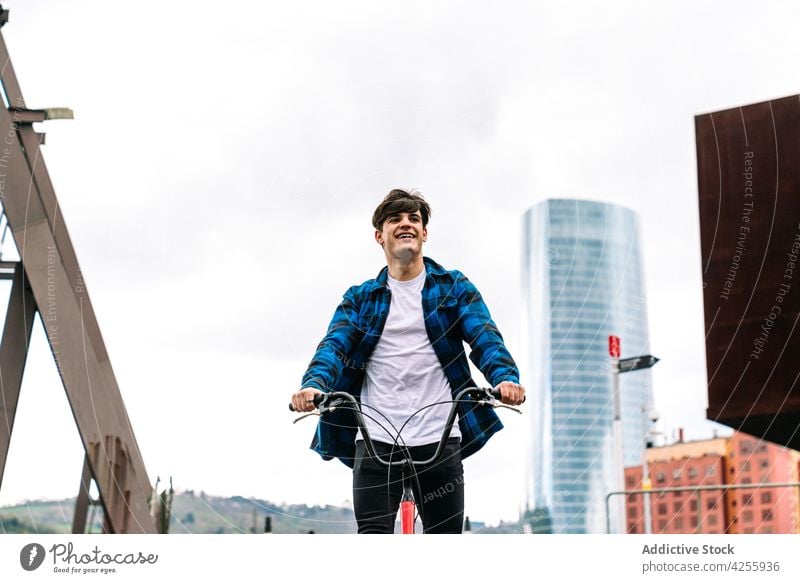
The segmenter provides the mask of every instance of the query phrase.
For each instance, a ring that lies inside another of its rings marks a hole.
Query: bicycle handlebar
[[[431,458],[423,461],[417,461],[407,458],[397,461],[387,461],[377,455],[371,438],[362,416],[360,405],[353,395],[343,392],[319,393],[314,396],[313,403],[319,411],[319,415],[332,411],[341,406],[348,406],[353,412],[358,426],[361,432],[368,455],[373,459],[386,467],[402,466],[411,465],[415,467],[435,464],[441,457],[455,420],[458,403],[467,402],[464,398],[468,396],[475,398],[475,403],[486,403],[496,407],[502,407],[521,412],[507,405],[498,405],[494,403],[501,398],[500,390],[492,388],[467,387],[458,393],[452,403],[442,435],[435,452]],[[289,406],[290,412],[295,410],[290,402]]]
[[[331,395],[335,393],[316,393],[312,401],[315,407],[318,408],[325,402],[330,400]],[[499,390],[494,388],[482,388],[474,387],[469,389],[485,392],[493,398],[497,400],[501,400],[501,394]],[[291,412],[296,412],[291,402],[288,406]],[[527,396],[523,396],[523,404],[525,401]]]

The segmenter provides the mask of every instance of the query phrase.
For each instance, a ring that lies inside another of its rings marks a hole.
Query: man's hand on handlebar
[[[313,411],[316,407],[313,402],[314,397],[323,392],[317,389],[308,387],[310,388],[304,388],[292,395],[291,404],[294,411],[299,412],[308,412]]]
[[[501,395],[501,402],[504,404],[514,406],[521,405],[525,399],[525,389],[521,384],[506,381],[497,385],[495,389],[499,390]]]
[[[469,395],[480,400],[488,399],[496,406],[504,406],[512,408],[526,402],[525,388],[517,383],[506,381],[499,384],[493,389],[486,389],[474,387],[463,389],[455,398],[454,405],[459,402],[464,396]],[[343,397],[351,401],[358,407],[357,401],[348,393],[325,393],[313,387],[306,387],[293,394],[289,406],[290,410],[299,413],[309,413],[315,411],[323,402],[323,397]],[[308,416],[304,414],[298,420]],[[334,405],[340,402],[335,400]],[[518,413],[522,411],[515,409]],[[327,406],[323,409],[328,410]]]

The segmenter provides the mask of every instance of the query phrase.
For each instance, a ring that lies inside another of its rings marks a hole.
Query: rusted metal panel
[[[783,445],[800,449],[800,400],[798,356],[800,349],[800,196],[800,97],[794,96],[697,116],[695,121],[696,131],[708,388],[708,418]]]

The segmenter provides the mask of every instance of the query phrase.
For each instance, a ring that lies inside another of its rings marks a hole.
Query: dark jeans
[[[459,438],[452,438],[447,441],[441,460],[434,466],[417,470],[417,482],[412,474],[409,479],[425,533],[440,533],[458,534],[462,533],[464,505],[463,469],[461,461]],[[357,441],[353,474],[353,503],[359,534],[393,534],[402,491],[402,475],[399,467],[389,469],[372,460],[366,451],[363,441]],[[422,460],[430,458],[435,452],[437,444],[408,447],[413,459]],[[392,445],[375,441],[376,453],[388,461]],[[399,449],[395,446],[392,460],[402,459]]]

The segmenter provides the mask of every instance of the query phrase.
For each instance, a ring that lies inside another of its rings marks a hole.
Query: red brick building
[[[678,443],[669,446],[648,449],[646,454],[652,489],[741,484],[800,482],[800,453],[738,432],[729,437]],[[652,533],[800,533],[800,490],[796,487],[767,487],[763,488],[650,493],[650,500]],[[645,533],[644,495],[626,496],[627,532],[632,533]],[[625,490],[642,489],[642,466],[625,468]]]

